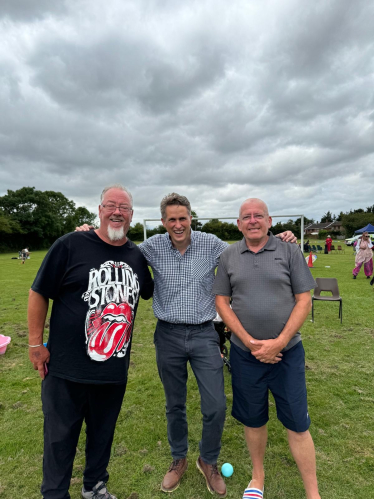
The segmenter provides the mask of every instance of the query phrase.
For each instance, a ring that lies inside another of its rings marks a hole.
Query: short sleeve
[[[45,297],[53,300],[58,296],[63,280],[66,271],[68,258],[68,250],[64,242],[59,239],[52,245],[45,257],[34,281],[31,287],[31,289]]]
[[[294,294],[300,294],[313,289],[316,287],[316,283],[311,273],[309,268],[306,263],[305,259],[301,251],[297,248],[293,255],[291,260],[290,271],[290,276],[292,289]]]
[[[225,265],[224,258],[221,257],[217,270],[217,272],[213,286],[213,295],[232,296],[232,290],[229,276]]]
[[[216,239],[217,239],[215,248],[216,252],[216,258],[220,258],[220,257],[224,250],[228,248],[230,245],[226,242],[223,241],[217,237]]]
[[[151,265],[152,248],[148,240],[145,240],[145,241],[138,245],[138,247],[142,253],[146,260],[149,265]]]

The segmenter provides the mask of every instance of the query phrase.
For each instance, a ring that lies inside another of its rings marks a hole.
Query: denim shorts
[[[310,418],[308,412],[305,376],[305,355],[303,346],[301,341],[284,353],[281,361],[276,364],[263,363],[256,359],[251,353],[231,344],[230,357],[232,372],[233,403],[232,412],[233,417],[248,427],[257,428],[266,424],[269,418],[268,390],[272,393],[276,403],[277,417],[287,429],[297,432],[304,432],[310,427]]]

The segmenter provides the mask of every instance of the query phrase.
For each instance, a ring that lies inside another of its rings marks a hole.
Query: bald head
[[[255,206],[261,209],[262,209],[263,213],[265,216],[269,216],[269,213],[268,208],[265,202],[260,199],[256,198],[248,198],[241,204],[239,212],[239,218],[243,218],[242,217],[243,210],[249,207]]]
[[[243,202],[240,208],[239,217],[237,221],[238,227],[243,234],[249,249],[257,248],[258,249],[263,247],[269,238],[268,233],[272,223],[272,220],[268,213],[268,207],[262,200],[255,198],[249,198]]]

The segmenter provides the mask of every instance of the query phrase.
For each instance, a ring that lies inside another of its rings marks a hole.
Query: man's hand
[[[83,224],[84,225],[75,228],[75,231],[88,231],[95,228],[94,227],[93,225]]]
[[[283,354],[279,352],[282,348],[278,340],[274,339],[268,340],[251,340],[250,343],[252,345],[251,350],[252,355],[258,360],[264,363],[268,363],[273,364],[280,362],[282,359]]]
[[[50,359],[50,353],[48,349],[42,345],[42,346],[34,348],[29,348],[29,358],[32,364],[34,369],[39,371],[39,376],[40,374],[41,379],[44,379],[47,372],[46,364],[48,364]]]
[[[282,241],[287,242],[293,243],[297,243],[297,239],[295,235],[294,235],[292,231],[287,231],[280,233],[275,236],[281,238]]]

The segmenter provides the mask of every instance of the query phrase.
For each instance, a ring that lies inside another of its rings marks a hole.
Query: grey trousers
[[[182,324],[174,324],[159,320],[156,327],[154,338],[158,370],[164,388],[166,400],[167,431],[172,457],[178,459],[186,457],[188,449],[188,429],[186,413],[187,377],[188,379],[187,362],[189,361],[197,381],[201,399],[201,410],[203,417],[203,424],[202,437],[199,445],[201,458],[208,464],[216,463],[219,455],[226,410],[226,398],[224,392],[223,363],[220,353],[218,335],[211,321],[200,325]]]

